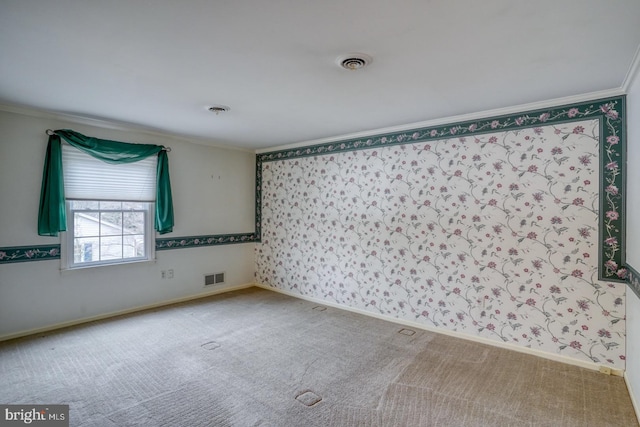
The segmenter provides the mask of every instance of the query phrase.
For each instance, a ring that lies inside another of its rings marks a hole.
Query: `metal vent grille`
[[[223,272],[221,273],[214,273],[209,275],[205,275],[205,286],[220,284],[225,282],[225,273]]]
[[[341,64],[343,68],[345,68],[350,70],[354,70],[365,67],[367,62],[360,58],[348,58],[344,60],[343,60]]]
[[[351,54],[342,55],[336,59],[336,63],[341,67],[348,70],[358,70],[363,68],[369,65],[372,61],[371,56],[365,54],[359,53],[349,53]]]

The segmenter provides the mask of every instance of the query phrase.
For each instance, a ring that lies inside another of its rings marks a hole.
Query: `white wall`
[[[640,66],[636,70],[634,81],[628,92],[627,105],[628,156],[627,163],[627,263],[637,271],[640,271],[640,169],[638,165],[640,161],[640,75]],[[629,387],[636,407],[636,411],[640,411],[640,298],[629,288],[627,294],[627,338],[626,373]]]
[[[118,130],[67,122],[51,117],[0,112],[0,247],[59,244],[60,237],[42,237],[37,235],[37,216],[43,164],[47,140],[45,129],[70,128],[89,136],[131,142],[161,144],[172,148],[169,158],[176,224],[173,232],[160,237],[254,232],[254,183],[255,157],[253,153],[237,150],[215,148],[143,132]],[[226,271],[226,287],[241,285],[253,282],[253,243],[158,251],[156,262],[93,268],[71,271],[60,271],[60,260],[47,260],[0,265],[0,337],[52,325],[208,292],[203,286],[203,274]],[[161,279],[160,270],[174,269],[174,279]]]

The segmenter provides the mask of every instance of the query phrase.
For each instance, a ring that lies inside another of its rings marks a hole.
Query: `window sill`
[[[76,271],[90,270],[98,268],[110,268],[119,267],[134,266],[144,264],[156,264],[156,259],[154,258],[152,259],[134,260],[130,261],[126,261],[115,263],[98,264],[84,265],[69,267],[63,265],[60,269],[61,273]]]

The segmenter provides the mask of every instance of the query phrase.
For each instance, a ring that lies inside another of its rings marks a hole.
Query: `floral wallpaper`
[[[394,144],[385,146],[381,137],[377,144],[354,146],[352,141],[332,153],[328,146],[265,154],[259,160],[262,241],[256,245],[256,281],[270,286],[372,312],[624,369],[625,285],[619,281],[626,276],[622,259],[622,199],[619,113],[612,103],[603,103],[562,109],[512,118],[507,127],[501,119],[394,135]]]

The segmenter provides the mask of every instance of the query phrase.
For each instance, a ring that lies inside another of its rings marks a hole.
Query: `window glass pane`
[[[144,233],[145,223],[145,212],[123,212],[123,225],[124,227],[123,234],[127,235],[130,234],[139,234]]]
[[[86,209],[97,210],[99,207],[99,202],[95,201],[78,200],[74,200],[70,202],[71,206],[71,209],[78,210],[82,209]]]
[[[146,253],[145,248],[145,236],[141,234],[139,235],[128,235],[123,237],[123,258],[133,258],[144,257]]]
[[[92,238],[80,238],[74,239],[74,262],[77,263],[91,262],[99,260],[99,237],[94,237]]]
[[[123,210],[146,210],[147,208],[148,203],[142,202],[123,202]]]
[[[122,202],[106,201],[101,201],[100,204],[100,209],[103,210],[121,210],[122,208]]]
[[[100,232],[99,215],[97,212],[74,212],[74,237],[80,237],[99,236]]]
[[[122,235],[122,212],[101,212],[100,236]]]
[[[68,201],[69,228],[67,243],[70,247],[64,250],[69,250],[68,267],[95,265],[116,264],[132,260],[149,259],[153,256],[153,247],[152,232],[151,225],[153,209],[151,203],[139,202],[125,202],[79,201]]]
[[[113,237],[102,237],[100,241],[100,260],[105,260],[122,259],[122,236],[115,236]]]

